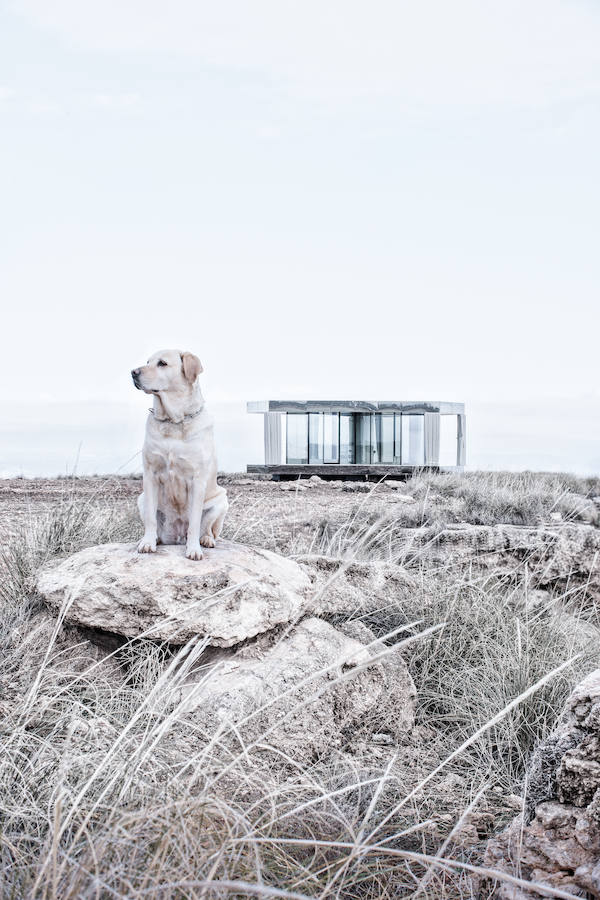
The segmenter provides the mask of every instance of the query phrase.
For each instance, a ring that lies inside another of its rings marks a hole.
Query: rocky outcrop
[[[543,575],[541,583],[547,583],[579,574],[598,577],[596,560],[600,547],[600,530],[592,526],[563,524],[556,526],[537,527],[500,524],[491,526],[461,523],[446,526],[442,529],[433,527],[403,529],[397,537],[396,547],[409,556],[414,555],[432,562],[445,563],[451,557],[454,562],[476,560],[478,564],[490,568],[506,569],[526,559],[534,570],[538,565]]]
[[[489,842],[485,862],[496,868],[542,884],[600,898],[600,670],[596,670],[576,688],[555,731],[535,752],[527,776],[526,812],[514,820],[507,829]],[[533,895],[505,884],[499,886],[497,895],[505,900],[522,900]]]
[[[279,629],[264,635],[234,651],[223,651],[208,671],[204,664],[195,679],[191,677],[182,690],[179,698],[187,710],[193,710],[197,724],[209,737],[219,734],[219,744],[233,745],[238,750],[258,740],[266,749],[271,745],[297,761],[305,763],[331,750],[339,749],[358,732],[377,733],[384,727],[393,743],[413,727],[416,694],[414,684],[398,651],[392,651],[382,659],[370,661],[384,650],[367,628],[355,622],[360,640],[315,617],[309,617],[292,629]],[[345,631],[354,631],[351,625]]]
[[[143,637],[185,646],[170,664],[160,702],[175,703],[217,752],[236,753],[253,743],[282,760],[308,762],[331,750],[343,748],[357,733],[366,738],[383,731],[393,744],[414,725],[415,687],[399,651],[382,644],[362,621],[352,621],[352,614],[362,609],[363,590],[377,593],[381,604],[389,601],[399,586],[409,590],[409,581],[389,567],[353,564],[340,569],[338,564],[317,559],[303,565],[267,551],[221,540],[214,549],[207,549],[201,561],[188,561],[181,546],[160,547],[156,554],[138,554],[134,544],[108,544],[86,549],[40,570],[36,589],[49,605],[62,608],[69,623],[133,638]],[[324,619],[334,612],[336,625]]]
[[[215,549],[207,549],[202,561],[187,560],[182,546],[160,546],[156,554],[137,554],[135,544],[106,544],[86,549],[42,569],[37,580],[37,590],[48,603],[58,608],[67,603],[66,619],[80,625],[109,631],[131,638],[143,635],[181,645],[197,634],[202,634],[212,646],[231,646],[301,617],[308,606],[311,581],[295,562],[268,551],[220,539]]]

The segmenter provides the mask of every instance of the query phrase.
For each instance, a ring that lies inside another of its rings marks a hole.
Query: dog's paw
[[[186,548],[186,558],[193,560],[201,560],[203,556],[202,550],[199,545],[195,547],[190,547]]]
[[[137,546],[138,553],[152,553],[156,552],[156,540],[143,537],[139,542]]]
[[[203,547],[210,548],[215,548],[215,541],[211,534],[206,534],[200,538],[200,543]]]

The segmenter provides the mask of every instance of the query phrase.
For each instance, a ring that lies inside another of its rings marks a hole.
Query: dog
[[[154,397],[147,421],[143,451],[143,492],[137,501],[144,528],[144,534],[137,547],[138,553],[154,553],[158,544],[186,544],[186,558],[199,561],[203,556],[202,547],[213,548],[220,534],[228,507],[226,490],[217,484],[217,467],[212,420],[206,409],[199,383],[199,376],[203,369],[198,356],[170,348],[153,354],[145,365],[130,371],[136,388]]]

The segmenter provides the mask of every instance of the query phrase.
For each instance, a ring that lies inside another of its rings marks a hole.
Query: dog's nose
[[[131,370],[131,374],[133,378],[139,377],[141,370],[142,369],[138,368],[136,369]]]

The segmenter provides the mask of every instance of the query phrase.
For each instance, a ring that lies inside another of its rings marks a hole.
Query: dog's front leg
[[[203,507],[206,490],[206,480],[195,477],[192,482],[189,510],[189,517],[186,547],[186,557],[193,560],[201,560],[203,555],[199,540]]]
[[[154,474],[144,471],[143,483],[144,495],[144,537],[139,541],[137,549],[139,553],[149,553],[156,552],[157,536],[157,516],[158,494],[158,486],[156,478]]]

